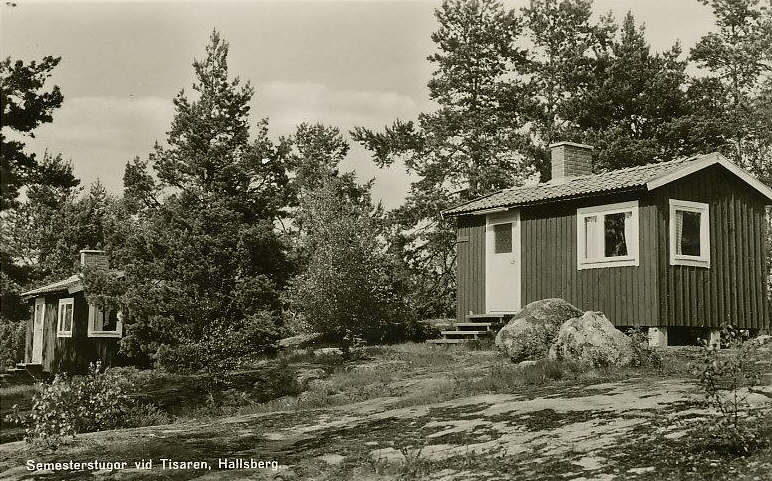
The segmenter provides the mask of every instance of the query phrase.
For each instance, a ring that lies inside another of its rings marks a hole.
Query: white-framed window
[[[639,210],[638,201],[627,202],[581,208],[577,209],[577,266],[579,270],[585,269],[630,266],[639,266]]]
[[[74,298],[64,298],[59,300],[58,309],[57,337],[72,337],[72,331],[74,312]]]
[[[105,311],[93,305],[89,304],[89,312],[88,337],[122,337],[122,323],[120,313],[113,311]]]
[[[710,260],[709,207],[706,203],[669,199],[669,241],[670,265],[684,265],[710,268]]]

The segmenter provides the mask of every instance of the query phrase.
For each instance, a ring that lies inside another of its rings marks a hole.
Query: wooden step
[[[495,323],[485,322],[460,322],[455,324],[451,327],[455,327],[458,330],[466,330],[463,328],[471,328],[472,330],[476,330],[480,328],[486,328],[486,331],[491,331],[491,326]]]
[[[432,344],[457,344],[462,343],[466,341],[465,339],[430,339],[432,340],[428,340],[425,342]]]
[[[450,335],[453,336],[474,336],[488,334],[489,331],[471,330],[449,330],[445,331],[441,331],[442,336],[446,336]]]
[[[486,313],[468,314],[465,316],[467,319],[482,318],[494,318],[511,317],[518,313],[516,312],[496,312],[492,313]]]

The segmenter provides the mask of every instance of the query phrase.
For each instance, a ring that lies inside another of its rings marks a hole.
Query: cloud
[[[122,191],[122,176],[125,163],[136,156],[147,156],[156,140],[163,142],[174,113],[171,99],[154,96],[126,97],[94,96],[67,98],[55,115],[53,123],[42,126],[37,130],[35,139],[27,139],[28,151],[60,153],[74,162],[76,175],[87,185],[98,179],[112,192]],[[357,125],[380,128],[397,118],[412,119],[417,116],[420,107],[410,97],[392,92],[336,90],[314,83],[267,82],[256,85],[252,108],[252,122],[262,117],[270,117],[270,133],[275,136],[292,134],[297,124],[304,122],[320,122],[339,127],[344,134]],[[391,207],[399,205],[406,194],[409,179],[402,169],[379,170],[373,165],[364,149],[354,146],[344,168],[357,170],[362,181],[376,176],[375,196]]]
[[[275,131],[282,133],[291,133],[299,122],[321,122],[337,126],[346,132],[356,126],[381,127],[397,118],[411,119],[416,117],[421,109],[411,97],[393,92],[346,90],[335,90],[318,83],[265,82],[257,85],[254,100],[256,115],[269,115]]]

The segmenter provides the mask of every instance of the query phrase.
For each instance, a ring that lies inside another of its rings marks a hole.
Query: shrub
[[[141,404],[136,404],[130,407],[125,414],[123,419],[122,426],[127,427],[140,427],[161,425],[166,424],[170,424],[173,420],[173,416],[164,411],[154,404],[150,403],[145,403]]]
[[[157,366],[169,372],[184,373],[204,371],[214,373],[222,373],[254,361],[258,356],[276,351],[280,333],[272,313],[260,312],[246,318],[240,327],[225,326],[214,328],[200,341],[171,345],[162,345],[156,353]]]
[[[0,319],[0,368],[7,366],[13,366],[15,363],[23,360],[26,341],[26,321],[13,321]]]
[[[321,188],[304,194],[297,220],[303,227],[302,246],[308,257],[305,269],[291,281],[285,298],[291,310],[301,315],[313,330],[335,340],[346,351],[348,342],[358,337],[371,342],[397,341],[395,334],[404,335],[407,328],[396,327],[411,318],[405,295],[395,281],[395,262],[386,251],[382,238],[382,232],[372,215],[371,206],[355,202],[346,196],[342,185],[330,179]]]
[[[760,372],[756,363],[758,359],[757,344],[749,341],[740,331],[729,326],[721,330],[722,344],[726,343],[729,349],[725,351],[719,350],[703,341],[703,368],[699,383],[708,404],[717,409],[719,416],[715,423],[711,421],[702,425],[702,434],[720,448],[744,455],[765,443],[765,438],[758,428],[763,412],[752,409],[747,399],[746,389],[758,383]]]
[[[24,419],[17,415],[16,422],[27,426],[25,439],[29,442],[42,442],[49,445],[57,445],[63,437],[70,436],[80,433],[97,431],[122,427],[126,421],[126,414],[130,411],[132,403],[127,393],[129,387],[124,379],[102,370],[100,363],[90,365],[88,374],[83,376],[70,377],[65,374],[57,374],[51,383],[43,386],[33,399],[33,406],[31,411]]]
[[[627,335],[631,338],[632,359],[630,365],[634,367],[660,367],[662,364],[662,359],[655,349],[650,346],[647,335],[641,328],[632,328],[627,331]]]

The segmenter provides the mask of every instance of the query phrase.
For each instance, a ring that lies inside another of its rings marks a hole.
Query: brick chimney
[[[589,145],[563,141],[549,145],[551,152],[551,164],[552,182],[558,183],[567,180],[568,178],[591,174],[592,172],[592,153],[593,147]]]
[[[103,267],[101,268],[108,269],[109,267],[108,258],[104,250],[93,250],[85,249],[80,251],[80,263],[81,267],[92,266]]]

